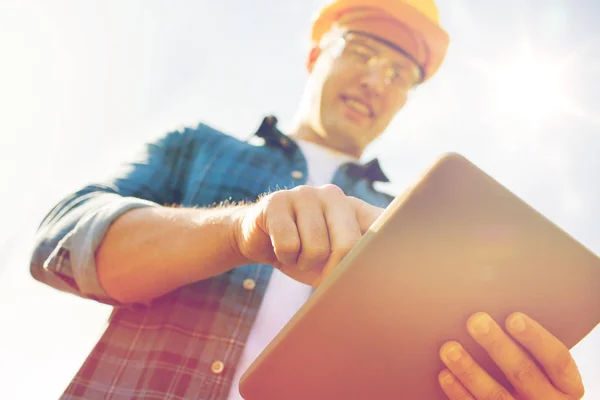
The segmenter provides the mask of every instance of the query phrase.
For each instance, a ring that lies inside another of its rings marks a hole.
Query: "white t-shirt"
[[[234,376],[228,400],[243,400],[239,393],[239,381],[242,375],[268,344],[293,316],[309,297],[311,292],[311,286],[303,284],[292,279],[278,270],[274,269],[268,285],[254,324],[250,332]],[[296,140],[307,161],[308,169],[307,186],[320,186],[331,182],[336,171],[344,163],[357,160],[350,156],[336,152],[322,146],[309,142]]]

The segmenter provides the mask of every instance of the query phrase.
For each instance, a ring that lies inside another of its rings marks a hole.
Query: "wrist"
[[[243,265],[249,264],[251,261],[243,255],[238,244],[239,235],[241,231],[241,223],[244,211],[247,206],[236,206],[216,209],[196,209],[193,219],[195,235],[198,241],[213,241],[216,252],[213,267],[212,275],[218,275]],[[206,253],[196,255],[203,261],[205,261]]]
[[[249,206],[240,206],[232,207],[227,217],[228,245],[229,243],[228,251],[235,268],[244,265],[252,263],[253,261],[249,259],[242,253],[240,244],[242,239],[242,223]]]

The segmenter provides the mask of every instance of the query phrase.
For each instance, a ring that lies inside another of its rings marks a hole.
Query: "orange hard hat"
[[[422,37],[427,48],[427,59],[422,67],[424,72],[423,82],[432,77],[438,69],[446,55],[449,44],[449,36],[440,24],[438,10],[434,0],[333,0],[319,11],[314,19],[311,35],[313,43],[319,43],[324,35],[329,31],[337,20],[345,13],[357,9],[376,9],[383,12],[404,25]]]

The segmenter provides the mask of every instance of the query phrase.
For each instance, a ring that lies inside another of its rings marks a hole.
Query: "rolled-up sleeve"
[[[102,184],[89,185],[62,200],[48,214],[38,229],[30,265],[30,272],[35,279],[57,289],[109,304],[119,304],[109,297],[99,283],[95,259],[96,252],[111,224],[121,215],[136,208],[176,204],[180,202],[181,190],[194,149],[195,130],[187,130],[170,133],[155,142],[147,144],[143,152],[132,162],[125,164],[121,172],[115,177]]]

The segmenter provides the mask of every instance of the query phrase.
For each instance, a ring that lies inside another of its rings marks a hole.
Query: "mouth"
[[[373,108],[370,104],[358,98],[342,95],[341,99],[347,107],[351,109],[354,112],[362,116],[369,118],[373,118],[375,115]]]

